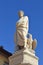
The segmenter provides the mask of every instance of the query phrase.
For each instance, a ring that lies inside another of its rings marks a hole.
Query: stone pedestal
[[[27,49],[21,49],[23,50],[16,51],[13,55],[9,57],[9,65],[38,65],[38,57],[35,56],[35,52],[33,50]]]

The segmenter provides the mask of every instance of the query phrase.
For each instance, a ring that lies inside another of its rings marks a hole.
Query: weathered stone
[[[15,52],[16,53],[9,57],[9,65],[38,65],[38,57],[35,56],[35,53],[33,52],[34,51],[29,49],[29,50],[28,49],[23,49]],[[31,51],[32,51],[32,52]],[[33,53],[32,53],[33,52]]]

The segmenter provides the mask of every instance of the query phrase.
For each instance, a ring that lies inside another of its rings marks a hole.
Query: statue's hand
[[[16,27],[18,27],[22,24],[17,22],[16,25]]]

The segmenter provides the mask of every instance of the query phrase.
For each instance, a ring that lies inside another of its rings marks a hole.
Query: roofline
[[[6,50],[1,46],[0,47],[0,52],[4,53],[5,55],[9,57],[10,56],[13,54],[11,53]]]

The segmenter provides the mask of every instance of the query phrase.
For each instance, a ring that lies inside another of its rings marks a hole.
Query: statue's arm
[[[16,27],[19,27],[21,24],[21,22],[17,22],[16,25]]]

